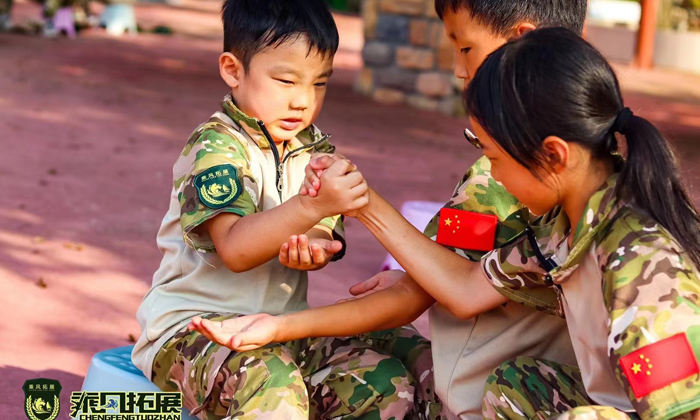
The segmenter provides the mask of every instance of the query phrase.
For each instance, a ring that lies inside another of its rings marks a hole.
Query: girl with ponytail
[[[681,180],[670,146],[654,126],[624,106],[615,72],[598,51],[579,37],[565,29],[550,28],[534,31],[494,52],[480,68],[465,94],[476,137],[467,131],[468,137],[491,160],[493,177],[540,218],[519,237],[483,258],[482,265],[489,281],[502,294],[527,305],[565,315],[579,367],[566,366],[542,359],[520,358],[506,362],[492,373],[484,394],[483,414],[488,419],[541,418],[640,418],[647,420],[700,417],[700,282],[700,219]],[[558,304],[546,306],[536,298],[541,289],[552,289],[558,296]]]

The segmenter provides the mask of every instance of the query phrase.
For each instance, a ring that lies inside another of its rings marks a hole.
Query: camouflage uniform
[[[238,353],[212,343],[196,332],[181,331],[162,348],[155,359],[152,380],[160,389],[167,391],[183,391],[184,406],[193,408],[192,415],[200,414],[205,420],[229,417],[239,419],[349,419],[353,418],[374,419],[441,419],[441,407],[432,394],[432,363],[429,342],[413,329],[405,327],[351,338],[312,338],[271,345],[253,351]],[[205,317],[217,321],[238,316],[210,314]],[[405,366],[410,367],[407,374]]]
[[[182,390],[185,406],[206,420],[223,418],[254,419],[360,418],[373,419],[400,419],[410,413],[418,418],[435,418],[441,406],[432,396],[432,369],[429,343],[413,330],[406,328],[355,338],[317,338],[271,345],[250,352],[236,353],[186,329],[185,325],[195,315],[218,320],[257,313],[277,315],[306,309],[307,273],[284,267],[277,258],[244,273],[230,272],[220,259],[203,223],[225,212],[245,216],[265,211],[278,206],[298,193],[312,152],[332,153],[335,149],[315,126],[309,127],[289,142],[285,157],[276,156],[276,146],[267,138],[259,121],[242,113],[228,96],[223,104],[223,109],[194,132],[175,165],[170,207],[158,236],[158,245],[165,255],[151,287],[136,315],[143,330],[132,354],[133,363],[162,390]],[[340,216],[321,220],[316,228],[325,230],[344,243],[344,233]]]
[[[576,231],[571,250],[568,245],[570,225],[562,209],[556,209],[535,222],[525,235],[484,258],[482,264],[490,282],[507,297],[539,309],[566,316],[581,370],[541,360],[521,358],[504,363],[489,378],[483,402],[483,414],[488,419],[543,418],[556,416],[567,419],[610,419],[641,418],[645,420],[664,420],[677,417],[690,418],[690,412],[700,407],[700,375],[695,374],[664,386],[657,383],[648,395],[641,393],[637,397],[631,384],[639,379],[636,375],[665,374],[652,369],[652,362],[647,358],[648,372],[625,373],[620,360],[639,350],[678,334],[684,334],[695,355],[700,355],[700,286],[697,269],[665,229],[629,204],[616,201],[614,192],[618,177],[614,174],[603,187],[592,196]],[[557,299],[551,300],[542,292],[555,291]]]
[[[439,303],[430,308],[430,322],[434,359],[435,389],[443,403],[450,412],[462,419],[480,419],[484,384],[492,370],[507,359],[525,355],[550,358],[562,363],[576,363],[565,323],[561,318],[545,314],[517,304],[508,304],[468,320],[459,320]],[[497,248],[504,245],[526,229],[530,220],[530,212],[490,176],[491,163],[483,156],[470,169],[458,185],[452,198],[444,207],[498,216],[499,222],[496,243]],[[461,249],[448,248],[460,256],[478,262],[485,253]],[[438,213],[425,230],[425,235],[436,241],[440,221]],[[556,293],[550,289],[542,292],[542,299],[556,300]]]

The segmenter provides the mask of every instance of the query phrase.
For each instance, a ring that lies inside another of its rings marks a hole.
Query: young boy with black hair
[[[536,311],[519,304],[492,305],[488,302],[501,299],[499,292],[488,283],[477,263],[485,252],[443,246],[435,242],[440,224],[448,222],[437,215],[422,235],[376,192],[370,189],[370,203],[356,214],[358,218],[408,272],[384,272],[350,290],[358,298],[340,304],[279,317],[249,317],[221,323],[212,323],[195,319],[190,328],[206,331],[219,342],[233,348],[257,345],[309,335],[349,335],[377,329],[390,328],[411,322],[429,308],[436,393],[455,418],[470,419],[481,418],[481,400],[488,375],[504,360],[524,355],[541,357],[571,365],[576,362],[564,319]],[[435,0],[436,9],[456,50],[455,75],[467,85],[487,56],[507,42],[541,26],[564,26],[581,34],[587,10],[586,0],[556,0],[544,2],[537,0]],[[491,177],[489,159],[481,158],[473,165],[460,182],[446,208],[497,216],[499,223],[495,246],[501,246],[525,229],[531,216],[528,210]],[[312,197],[322,193],[326,185],[316,176],[340,159],[327,156],[313,160],[308,168],[305,188]],[[537,304],[556,310],[557,296],[547,290],[537,297]],[[516,126],[528,121],[512,121]]]
[[[224,100],[221,110],[193,132],[174,167],[174,182],[169,209],[157,237],[164,258],[136,315],[143,331],[132,353],[133,363],[163,391],[182,391],[184,406],[203,419],[265,419],[352,418],[401,419],[414,408],[414,380],[401,361],[356,338],[304,339],[237,353],[212,342],[206,337],[185,328],[194,315],[217,321],[258,313],[283,314],[307,309],[307,270],[315,270],[342,256],[345,246],[340,214],[351,213],[367,205],[367,186],[361,173],[345,160],[334,165],[323,175],[324,191],[315,198],[298,196],[311,153],[332,153],[335,149],[313,124],[321,109],[339,40],[334,20],[323,0],[226,0],[223,5],[224,51],[219,60],[220,74],[232,91]],[[277,257],[281,247],[291,235],[303,235],[311,256],[305,265],[283,265]],[[416,334],[407,339],[412,352],[429,351],[429,343]]]

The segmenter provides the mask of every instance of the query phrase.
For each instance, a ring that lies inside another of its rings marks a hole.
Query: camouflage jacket
[[[303,183],[304,171],[312,153],[333,153],[335,149],[324,134],[314,126],[307,128],[290,141],[284,156],[276,156],[275,146],[265,135],[258,120],[247,116],[237,108],[229,94],[222,104],[224,112],[215,114],[205,123],[198,127],[191,136],[174,167],[174,186],[181,208],[180,221],[185,241],[191,247],[202,252],[215,252],[214,246],[207,234],[197,227],[220,213],[232,213],[244,216],[267,210],[280,204],[298,193]],[[333,231],[333,236],[345,244],[343,224],[340,216],[322,220],[318,224]],[[339,259],[345,252],[341,251],[334,258]]]
[[[636,396],[632,384],[637,382],[636,374],[647,375],[666,374],[652,369],[653,361],[648,359],[636,364],[634,373],[625,372],[621,364],[621,359],[656,342],[661,342],[679,334],[684,334],[695,355],[700,355],[700,286],[697,269],[665,229],[629,204],[617,202],[614,193],[618,175],[613,175],[601,189],[591,197],[582,219],[578,224],[570,251],[568,244],[570,224],[562,209],[556,209],[531,224],[524,234],[483,258],[482,266],[490,282],[507,297],[538,309],[566,315],[574,343],[581,329],[595,330],[594,319],[600,315],[602,327],[594,341],[602,344],[604,361],[583,353],[590,352],[595,343],[585,343],[576,350],[582,373],[586,378],[586,367],[592,363],[604,364],[619,392],[644,420],[663,420],[681,416],[689,416],[689,412],[700,407],[700,375],[696,374],[666,384],[657,385],[648,395]],[[580,312],[573,311],[575,296],[567,295],[567,288],[576,278],[584,283],[577,291],[599,300],[602,314],[597,314],[595,304],[585,307],[588,302],[579,302]],[[557,301],[541,300],[541,290],[554,290],[558,297]],[[594,269],[581,275],[584,265]]]
[[[491,163],[485,155],[476,161],[458,184],[452,198],[444,207],[459,210],[498,216],[498,223],[495,248],[502,247],[523,233],[528,227],[532,217],[528,209],[513,196],[499,183],[491,177]],[[530,299],[539,303],[536,308],[557,314],[549,308],[557,307],[557,296],[554,290],[548,289],[541,289],[524,294],[514,290],[502,290],[501,292],[514,300]],[[459,255],[474,261],[479,261],[487,253],[478,251],[446,247]],[[435,241],[437,236],[440,221],[439,212],[433,218],[424,231],[425,235]]]

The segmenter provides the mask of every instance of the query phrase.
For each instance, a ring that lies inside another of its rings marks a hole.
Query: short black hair
[[[324,0],[224,0],[222,7],[222,17],[224,33],[224,52],[231,52],[241,60],[246,68],[254,56],[269,47],[275,47],[296,37],[305,37],[309,44],[309,53],[315,51],[325,56],[334,56],[338,49],[339,37],[337,27],[328,7]]]
[[[546,26],[564,27],[580,35],[583,33],[584,24],[587,14],[587,0],[454,0],[435,0],[435,9],[441,20],[448,8],[455,12],[462,9],[468,10],[472,17],[487,25],[500,34],[504,34],[520,22],[529,22],[539,27]]]

